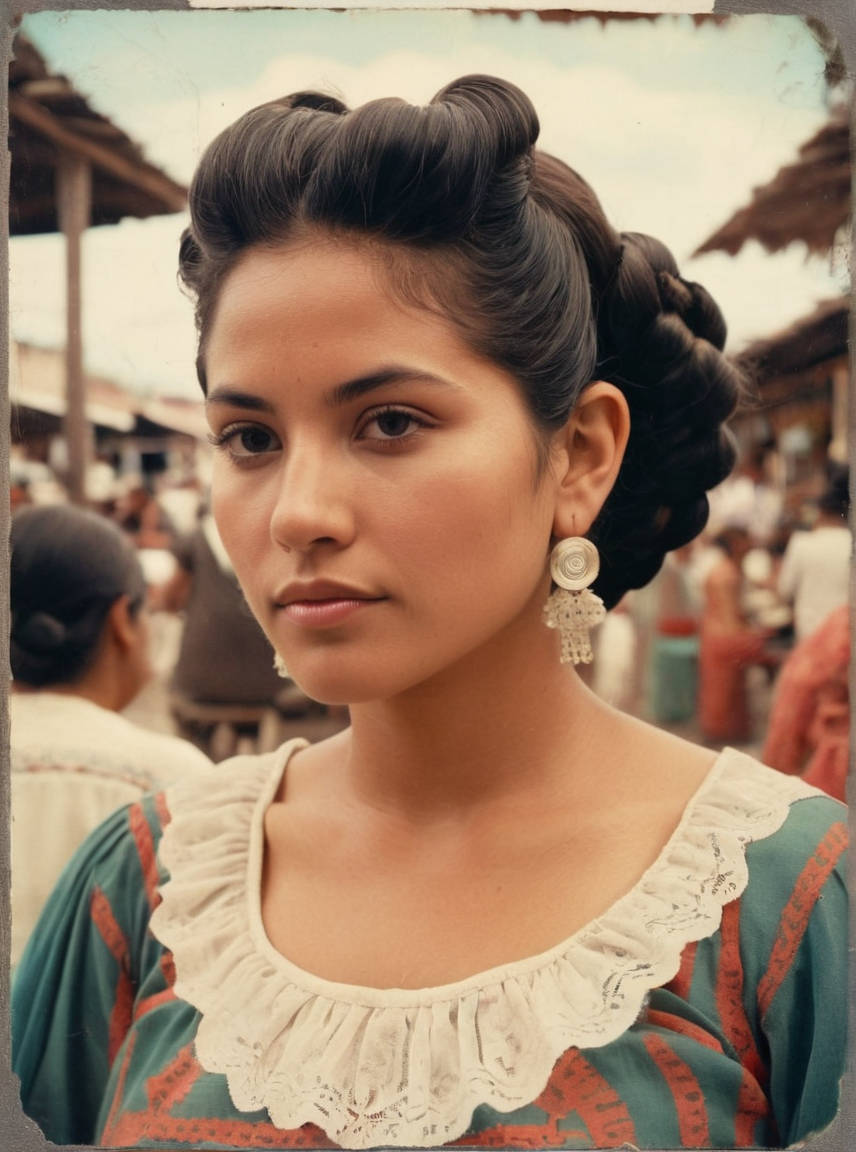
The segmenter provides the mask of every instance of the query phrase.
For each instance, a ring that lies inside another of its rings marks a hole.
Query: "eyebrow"
[[[272,413],[274,409],[271,403],[259,396],[226,386],[215,389],[207,396],[205,402],[206,407],[212,404],[223,404],[248,410]]]
[[[325,403],[334,407],[347,403],[379,388],[399,383],[419,382],[454,387],[447,379],[430,374],[397,366],[391,366],[342,383],[336,386],[325,395]],[[274,412],[274,404],[260,396],[227,386],[223,386],[213,390],[206,399],[206,405],[223,404],[248,410],[269,413]]]
[[[434,384],[451,387],[451,382],[435,375],[393,365],[343,383],[335,387],[326,395],[325,400],[331,406],[341,405],[377,389],[393,384],[416,382]]]

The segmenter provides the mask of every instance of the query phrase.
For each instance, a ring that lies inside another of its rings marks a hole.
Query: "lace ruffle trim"
[[[817,793],[796,778],[784,777],[731,749],[718,758],[663,851],[638,883],[597,919],[548,952],[439,988],[378,990],[328,982],[299,969],[272,948],[261,925],[260,892],[264,814],[278,787],[287,758],[304,742],[293,742],[272,756],[233,761],[223,775],[170,788],[167,799],[172,818],[163,835],[160,857],[170,874],[151,922],[154,935],[173,952],[177,971],[175,992],[201,1012],[195,1049],[203,1068],[226,1076],[231,1097],[238,1110],[266,1109],[277,1128],[293,1129],[312,1121],[343,1147],[434,1146],[463,1135],[480,1103],[505,1112],[532,1102],[544,1088],[556,1059],[569,1047],[601,1047],[619,1036],[637,1019],[647,993],[675,976],[683,947],[716,931],[723,906],[740,895],[747,884],[746,845],[778,830],[793,800]]]

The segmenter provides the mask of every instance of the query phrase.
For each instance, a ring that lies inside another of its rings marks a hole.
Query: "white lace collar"
[[[266,1108],[275,1126],[291,1130],[311,1121],[343,1147],[436,1146],[464,1134],[479,1103],[505,1112],[532,1102],[544,1088],[556,1059],[571,1046],[601,1047],[621,1035],[637,1018],[647,993],[675,976],[683,947],[716,931],[723,906],[741,894],[747,884],[746,845],[771,835],[784,823],[791,802],[817,792],[797,778],[782,776],[732,748],[720,754],[661,854],[633,888],[594,921],[551,950],[441,987],[415,990],[362,988],[323,980],[295,966],[272,947],[263,928],[260,906],[264,814],[277,791],[288,757],[306,742],[294,740],[270,756],[237,758],[211,776],[174,786],[166,796],[172,818],[163,835],[160,857],[170,874],[151,924],[155,936],[173,952],[177,973],[175,992],[201,1012],[195,1051],[205,1070],[225,1074],[233,1104],[243,1112]]]

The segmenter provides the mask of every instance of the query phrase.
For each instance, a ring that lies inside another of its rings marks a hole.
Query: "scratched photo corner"
[[[9,876],[0,905],[0,1128],[10,1149],[481,1148],[804,1148],[843,1152],[855,1143],[847,857],[850,699],[851,196],[856,17],[840,4],[663,4],[659,12],[526,7],[243,7],[191,2],[189,7],[6,6],[8,158],[8,399],[3,444],[9,538],[2,566],[9,667],[0,829]]]

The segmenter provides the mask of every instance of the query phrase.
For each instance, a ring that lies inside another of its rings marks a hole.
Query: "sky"
[[[172,178],[188,183],[202,149],[217,132],[253,105],[298,89],[333,91],[352,105],[390,94],[423,104],[450,79],[471,72],[490,72],[519,84],[535,102],[542,128],[539,144],[576,168],[593,185],[616,228],[655,234],[671,247],[686,277],[704,282],[721,305],[729,325],[729,350],[778,329],[849,286],[846,259],[808,258],[800,243],[773,257],[752,242],[735,259],[719,252],[691,260],[692,251],[750,197],[752,187],[767,181],[827,119],[829,104],[821,52],[800,19],[762,15],[734,18],[724,26],[694,26],[689,17],[667,17],[656,21],[543,23],[531,12],[516,20],[464,11],[263,11],[82,12],[28,14],[22,25],[53,71],[65,74],[95,109],[119,124]],[[192,307],[176,286],[177,243],[187,218],[180,214],[90,229],[84,240],[84,348],[87,368],[148,393],[196,396]],[[56,348],[64,343],[63,246],[60,236],[14,238],[10,245],[12,337]]]

